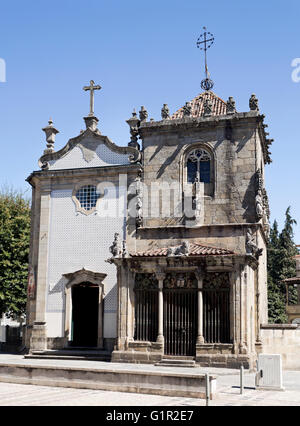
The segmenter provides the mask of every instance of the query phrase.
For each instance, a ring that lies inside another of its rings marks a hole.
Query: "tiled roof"
[[[208,92],[204,92],[195,97],[192,101],[190,101],[192,109],[191,110],[191,117],[199,117],[203,116],[204,112],[204,106],[203,106],[205,98],[208,97],[212,104],[212,116],[221,115],[226,115],[226,102],[220,98],[215,94],[210,91]],[[176,112],[171,116],[171,119],[179,119],[183,118],[183,107]]]
[[[206,246],[196,243],[189,243],[189,256],[196,256],[219,255],[232,255],[236,254],[233,251],[221,248],[212,247]],[[147,251],[130,254],[133,257],[160,257],[167,256],[168,248],[158,248],[147,250]]]

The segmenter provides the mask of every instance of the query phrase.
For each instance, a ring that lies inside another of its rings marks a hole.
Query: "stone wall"
[[[149,188],[152,183],[180,182],[180,187],[186,183],[186,155],[191,149],[202,147],[212,153],[213,163],[213,184],[214,188],[211,196],[205,196],[204,224],[210,225],[215,224],[256,222],[255,207],[255,196],[256,188],[255,173],[258,168],[262,167],[261,161],[262,153],[256,128],[256,122],[245,121],[241,124],[233,123],[231,140],[227,139],[226,132],[226,123],[219,123],[211,129],[196,128],[188,130],[184,128],[179,130],[177,128],[169,133],[165,133],[148,129],[148,133],[143,135],[144,165],[144,182]],[[163,216],[159,219],[154,217],[146,219],[144,225],[149,226],[161,226],[166,224]],[[181,218],[175,218],[178,224],[181,223]]]
[[[262,325],[261,330],[262,348],[261,353],[266,354],[281,354],[284,369],[291,370],[300,370],[300,328],[293,324],[270,324],[266,325]]]

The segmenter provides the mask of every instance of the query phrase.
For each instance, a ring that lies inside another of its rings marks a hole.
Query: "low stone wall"
[[[69,367],[57,366],[28,364],[0,363],[0,382],[12,383],[31,384],[43,386],[68,387],[76,388],[126,392],[171,396],[197,398],[205,398],[206,394],[205,390],[206,386],[205,375],[197,373],[193,374],[177,373],[171,370],[168,372],[163,371],[152,372],[154,371],[127,370],[107,369],[67,366]],[[216,376],[209,375],[210,387],[210,398],[213,399],[216,393]]]
[[[269,324],[267,325],[262,325],[261,330],[262,348],[260,352],[264,354],[282,354],[283,369],[292,370],[300,370],[300,328],[295,324]]]

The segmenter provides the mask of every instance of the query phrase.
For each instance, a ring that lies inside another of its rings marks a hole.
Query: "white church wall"
[[[126,188],[122,187],[116,190],[109,189],[107,195],[100,200],[98,210],[89,216],[76,211],[72,195],[73,188],[57,190],[53,190],[51,194],[51,206],[49,240],[48,275],[47,306],[47,321],[48,337],[63,337],[65,303],[64,298],[64,291],[66,280],[62,274],[75,272],[84,268],[91,271],[108,274],[104,282],[104,338],[116,338],[117,293],[116,289],[117,279],[115,266],[105,262],[111,256],[109,248],[117,231],[123,239],[125,231],[125,218],[124,213],[118,217],[116,213],[124,208],[126,197]]]
[[[111,151],[107,146],[102,143],[100,143],[95,150],[90,150],[80,144],[76,146],[61,158],[57,160],[53,160],[49,161],[49,170],[54,170],[76,168],[101,167],[111,165],[120,165],[129,164],[128,154],[122,154]],[[89,143],[89,139],[85,140],[85,144]],[[91,142],[95,142],[92,139]]]
[[[63,337],[63,325],[64,327],[62,313],[48,312],[46,313],[47,331],[49,337]]]

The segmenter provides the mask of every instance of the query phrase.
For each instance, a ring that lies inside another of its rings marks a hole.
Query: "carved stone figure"
[[[190,251],[189,244],[188,242],[184,241],[181,246],[175,247],[169,247],[167,251],[167,255],[168,257],[175,256],[188,256]]]
[[[262,255],[263,249],[259,249],[257,245],[256,246],[255,238],[253,235],[251,228],[249,228],[247,229],[246,240],[246,251],[248,255],[252,255],[257,259]]]
[[[136,223],[137,227],[141,227],[142,225],[143,220],[142,215],[142,200],[140,196],[137,197],[136,211],[137,209],[136,219]]]
[[[161,116],[163,120],[169,119],[170,117],[170,112],[167,104],[163,104],[163,106],[161,110]]]
[[[212,112],[212,101],[211,103],[210,99],[206,98],[203,105],[204,109],[204,117],[208,117],[211,116]]]
[[[229,97],[229,98],[226,105],[226,113],[229,114],[234,114],[236,111],[235,101],[234,101],[233,97]]]
[[[110,252],[112,253],[113,257],[121,257],[123,251],[120,239],[120,237],[119,233],[115,233],[114,237],[114,241],[111,247],[110,248]]]
[[[183,108],[183,115],[186,117],[191,116],[192,107],[190,102],[186,102],[185,106]]]
[[[255,198],[256,212],[256,213],[258,220],[262,219],[264,215],[263,201],[262,197],[262,193],[260,189],[259,189]]]
[[[255,94],[252,94],[249,101],[249,106],[251,111],[259,111],[258,100],[259,99],[257,99]]]
[[[127,245],[125,239],[123,242],[122,255],[123,259],[124,257],[128,257],[129,255],[127,248]]]

